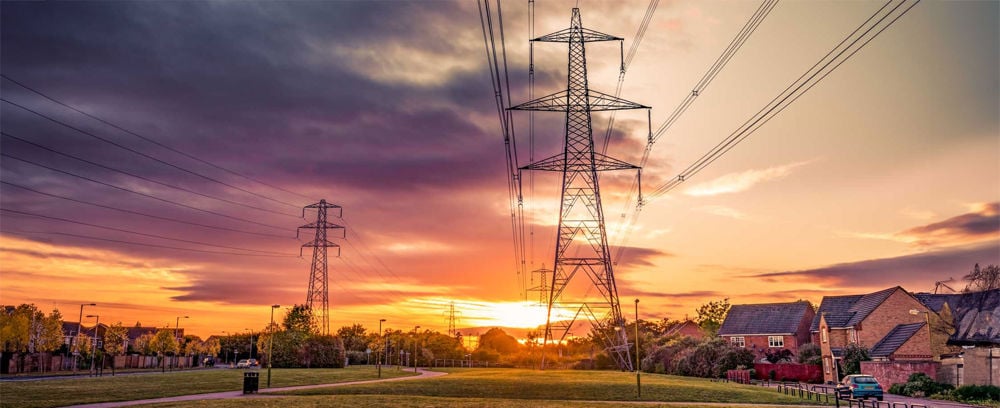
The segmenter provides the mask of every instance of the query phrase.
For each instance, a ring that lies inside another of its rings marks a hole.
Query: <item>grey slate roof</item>
[[[719,335],[762,334],[794,334],[807,311],[811,307],[808,302],[800,301],[799,302],[760,304],[732,305],[718,332]]]
[[[1000,345],[1000,288],[988,291],[957,294],[929,294],[925,293],[914,295],[924,304],[938,313],[946,302],[952,313],[956,332],[949,338],[948,343],[955,345]]]
[[[925,325],[925,323],[913,323],[909,324],[902,324],[895,327],[883,338],[870,349],[869,354],[872,357],[889,357]]]
[[[818,331],[820,318],[825,312],[828,325],[832,328],[843,328],[855,326],[862,321],[894,292],[903,288],[897,286],[864,295],[832,296],[824,297],[810,327],[810,331]]]

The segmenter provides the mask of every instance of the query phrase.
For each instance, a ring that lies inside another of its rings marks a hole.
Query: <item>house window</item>
[[[784,337],[782,336],[768,336],[768,341],[769,347],[776,348],[784,347]]]
[[[821,342],[823,343],[827,343],[828,341],[828,334],[826,330],[821,330]]]
[[[740,336],[738,337],[731,337],[730,340],[731,344],[735,346],[741,347],[745,347],[745,337]]]
[[[850,329],[849,330],[849,334],[850,342],[853,343],[858,343],[858,335],[857,331],[853,328],[852,328]]]
[[[831,357],[824,357],[824,364],[823,364],[826,375],[831,373],[832,362],[831,361]]]

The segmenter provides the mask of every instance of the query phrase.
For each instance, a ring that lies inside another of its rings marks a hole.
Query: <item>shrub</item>
[[[889,392],[893,394],[911,396],[929,396],[937,394],[947,393],[953,389],[951,385],[936,382],[927,375],[923,373],[914,373],[909,376],[907,383],[898,384],[894,384],[889,388]]]
[[[1000,387],[989,385],[965,385],[954,390],[951,395],[962,401],[1000,401]]]
[[[808,343],[799,348],[799,353],[796,360],[800,363],[814,365],[818,365],[822,364],[821,347],[814,343]]]

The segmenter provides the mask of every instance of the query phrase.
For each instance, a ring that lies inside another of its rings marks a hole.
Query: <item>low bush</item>
[[[1000,387],[989,385],[964,385],[951,392],[952,396],[961,401],[1000,401]]]

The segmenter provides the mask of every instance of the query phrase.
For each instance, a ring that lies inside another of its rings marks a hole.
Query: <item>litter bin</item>
[[[244,371],[243,390],[243,394],[253,393],[257,393],[259,390],[259,372],[253,371]]]

